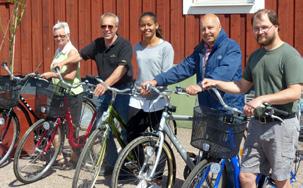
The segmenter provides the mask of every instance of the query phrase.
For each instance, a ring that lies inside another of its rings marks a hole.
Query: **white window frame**
[[[227,14],[246,13],[253,13],[260,9],[264,8],[265,6],[265,0],[183,0],[183,13],[184,15],[189,14],[205,14],[209,13],[220,14]]]

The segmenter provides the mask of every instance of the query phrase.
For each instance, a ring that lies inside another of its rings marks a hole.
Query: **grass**
[[[188,115],[192,116],[193,114],[193,107],[195,106],[197,98],[196,96],[187,96],[174,94],[171,99],[171,103],[177,107],[177,111],[173,114],[184,115]],[[196,82],[196,78],[197,77],[193,76],[181,82],[169,86],[170,88],[174,88],[177,86],[183,87],[184,88],[192,84],[195,84]],[[192,122],[190,121],[177,121],[177,125],[178,127],[187,128],[191,128],[192,126]]]

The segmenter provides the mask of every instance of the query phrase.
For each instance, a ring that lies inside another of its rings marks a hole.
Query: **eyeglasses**
[[[65,38],[67,36],[65,35],[54,35],[54,37],[53,35],[54,39],[56,39],[60,37],[61,38]]]
[[[255,27],[253,28],[253,32],[257,33],[260,32],[265,33],[269,31],[273,26],[272,24],[271,26],[267,26]]]
[[[114,25],[101,25],[101,29],[106,29],[107,28],[111,30],[112,28],[113,30]]]

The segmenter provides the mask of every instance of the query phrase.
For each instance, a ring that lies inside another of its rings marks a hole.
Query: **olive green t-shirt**
[[[285,43],[276,49],[268,51],[263,48],[257,50],[249,57],[248,64],[243,75],[244,79],[248,81],[253,82],[255,91],[256,98],[258,96],[275,93],[287,88],[288,85],[303,83],[303,62],[302,58],[298,52],[293,47],[286,43]],[[298,112],[298,101],[282,105],[277,105],[276,107],[282,110],[289,112]]]

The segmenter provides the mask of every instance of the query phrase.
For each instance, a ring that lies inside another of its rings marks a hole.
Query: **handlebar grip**
[[[60,71],[60,70],[59,66],[55,66],[54,69],[55,72],[59,73]]]
[[[3,61],[5,62],[2,62],[2,67],[5,68],[3,67],[7,66],[7,62]]]
[[[2,66],[11,77],[13,75],[11,71],[9,69],[7,65],[7,62],[3,62],[2,65]]]
[[[262,106],[266,109],[269,109],[270,111],[270,109],[274,112],[276,112],[281,115],[286,116],[290,115],[288,114],[290,113],[283,110],[281,110],[275,107],[268,103],[264,103],[263,105],[265,106]]]
[[[174,93],[186,93],[186,89],[179,86],[176,87],[176,92]]]

